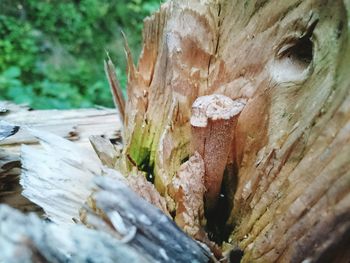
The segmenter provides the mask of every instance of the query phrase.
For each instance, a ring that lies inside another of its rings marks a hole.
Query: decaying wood
[[[148,181],[147,180],[143,174],[136,171],[135,170],[135,174],[132,174],[127,177],[126,180],[127,185],[136,193],[145,200],[152,204],[159,209],[165,214],[169,216],[170,217],[169,213],[167,209],[165,198],[161,196],[152,183]]]
[[[192,141],[200,151],[208,143],[198,131],[191,131],[192,104],[200,97],[219,93],[235,101],[245,101],[244,108],[223,134],[216,132],[209,139],[214,140],[211,147],[223,146],[216,150],[212,159],[202,150],[204,167],[215,167],[210,163],[215,159],[220,166],[211,173],[224,182],[220,190],[226,190],[225,207],[215,207],[218,187],[208,199],[214,199],[207,209],[217,212],[223,219],[212,223],[221,235],[213,239],[227,242],[239,252],[243,252],[242,262],[346,262],[350,257],[348,248],[350,232],[350,96],[348,68],[350,64],[350,3],[346,0],[327,1],[305,0],[278,1],[192,0],[171,0],[162,5],[161,9],[145,21],[143,50],[137,68],[128,51],[128,100],[125,107],[124,134],[124,148],[121,156],[115,164],[113,154],[103,158],[99,142],[95,142],[95,148],[105,163],[129,176],[135,174],[154,178],[155,187],[167,201],[168,208],[175,204],[171,184],[184,175],[180,165],[193,154]],[[92,189],[87,190],[91,178],[105,173],[100,160],[89,162],[89,158],[69,155],[63,157],[65,164],[73,163],[73,167],[65,168],[78,176],[70,183],[85,187],[84,194],[78,197],[71,189],[73,204],[58,215],[70,222]],[[127,240],[134,237],[120,225],[120,214],[113,213],[102,229],[119,228],[119,234]],[[32,176],[32,195],[45,206],[48,201],[33,194],[46,187],[52,190],[46,180],[37,180],[40,176]],[[116,204],[111,205],[110,195],[97,194],[94,199],[105,202],[101,209],[108,215]],[[61,171],[51,162],[44,171],[52,178]],[[89,223],[102,221],[102,214],[91,217]],[[33,171],[37,162],[26,163],[27,171]],[[58,143],[43,138],[44,144],[59,147]],[[125,213],[124,223],[141,218],[132,219]],[[38,150],[36,154],[48,162],[42,151]],[[99,186],[110,192],[113,185]],[[78,165],[86,166],[79,175]],[[70,151],[71,144],[60,155]],[[128,210],[118,203],[120,211]],[[134,213],[139,213],[145,208],[139,207]],[[151,234],[152,227],[142,232]],[[156,256],[164,258],[161,250]],[[62,182],[58,192],[65,186]],[[57,195],[53,201],[62,198]],[[221,142],[227,139],[227,145]]]
[[[94,176],[99,176],[103,174],[103,168],[102,164],[93,151],[87,149],[53,134],[31,130],[32,134],[40,140],[42,147],[36,147],[23,145],[21,148],[21,158],[22,170],[20,182],[23,188],[22,195],[43,208],[47,217],[52,221],[58,224],[72,224],[79,221],[79,210],[83,205],[92,192],[93,182]]]
[[[305,260],[312,262],[322,262],[324,258],[331,262],[348,253],[344,248],[350,232],[350,182],[349,178],[350,134],[349,130],[350,114],[349,76],[347,72],[350,64],[349,25],[349,2],[340,0],[329,2],[312,0],[270,1],[195,0],[191,1],[174,0],[163,4],[161,10],[145,21],[143,50],[137,68],[129,61],[128,100],[126,105],[124,162],[129,171],[136,167],[153,175],[157,189],[166,197],[168,187],[184,159],[191,155],[191,106],[197,97],[213,94],[222,94],[234,100],[243,99],[247,102],[238,118],[232,146],[228,153],[234,157],[226,168],[224,188],[231,193],[226,197],[230,216],[225,223],[233,229],[228,241],[235,246],[239,246],[244,252],[243,262],[299,262]]]
[[[89,137],[93,135],[98,136],[102,136],[109,140],[120,140],[120,135],[121,125],[116,111],[109,109],[85,109],[60,111],[56,110],[30,111],[26,106],[21,106],[6,102],[0,102],[0,119],[10,124],[16,124],[21,126],[21,129],[14,135],[0,142],[0,203],[5,203],[23,211],[34,211],[42,214],[42,209],[21,195],[23,189],[19,184],[19,177],[21,170],[21,166],[19,153],[21,143],[25,143],[34,146],[38,145],[38,140],[27,128],[37,129],[43,131],[49,131],[73,141],[84,148],[93,153],[92,149],[89,142]]]
[[[205,184],[205,171],[204,162],[201,156],[197,151],[189,158],[189,160],[182,164],[178,172],[168,187],[169,196],[174,200],[174,208],[168,208],[171,210],[175,210],[174,220],[178,226],[182,228],[186,234],[208,246],[217,259],[223,260],[222,250],[213,242],[209,240],[208,236],[205,230],[206,221],[204,213],[204,196],[206,191]]]
[[[119,113],[121,117],[122,121],[124,121],[125,117],[125,101],[120,84],[117,78],[116,74],[116,70],[113,63],[108,55],[108,59],[104,61],[104,67],[107,78],[110,86],[111,92],[113,96],[113,100],[115,105],[119,110]]]
[[[141,197],[150,203],[157,207],[167,215],[169,215],[166,207],[165,200],[156,190],[153,184],[147,181],[143,174],[135,174],[125,177],[116,171],[108,168],[113,168],[113,160],[103,155],[98,156],[103,159],[98,159],[94,152],[55,135],[46,132],[31,130],[32,134],[39,140],[42,147],[22,146],[21,151],[21,161],[23,170],[20,182],[23,188],[22,194],[30,200],[43,208],[47,217],[52,221],[58,224],[72,224],[79,221],[79,210],[90,197],[93,190],[92,180],[97,176],[102,176],[114,178],[126,184]],[[93,141],[100,146],[107,145],[112,148],[105,148],[107,154],[109,149],[110,154],[117,155],[113,151],[113,145],[109,145],[102,138],[96,139],[100,136],[93,136]]]
[[[70,227],[64,227],[51,223],[46,223],[42,221],[34,214],[24,215],[14,209],[4,205],[0,205],[0,243],[1,247],[0,262],[11,262],[15,263],[30,262],[118,262],[122,263],[127,262],[132,262],[136,263],[143,262],[153,262],[127,244],[122,243],[110,234],[86,228],[80,225],[74,225]]]
[[[22,190],[18,183],[19,179],[20,169],[20,161],[18,155],[6,150],[0,149],[0,203],[5,203],[19,209],[23,211],[32,210],[41,210],[34,205],[25,198],[20,195]],[[20,128],[0,120],[0,141],[16,133]],[[2,108],[1,113],[6,112],[6,109]]]
[[[108,167],[110,168],[114,168],[118,165],[118,161],[120,157],[121,159],[122,144],[115,144],[111,143],[110,139],[103,137],[105,136],[98,135],[94,135],[89,137],[90,142],[94,150],[103,164]]]
[[[205,203],[207,210],[212,210],[216,205],[219,197],[224,171],[227,164],[232,145],[232,141],[234,137],[234,132],[237,122],[239,114],[242,110],[245,104],[243,102],[235,101],[223,95],[215,94],[216,95],[203,96],[196,99],[192,106],[192,115],[190,121],[192,129],[192,139],[193,151],[197,151],[203,158],[205,166],[205,174],[204,181],[206,190],[205,195]]]
[[[98,187],[97,192],[93,194],[92,199],[95,200],[95,206],[106,216],[102,217],[95,214],[89,207],[85,207],[84,217],[86,222],[97,229],[110,232],[116,232],[119,238],[132,247],[139,251],[148,258],[155,262],[209,262],[212,256],[208,248],[203,247],[186,235],[176,226],[172,220],[158,209],[132,191],[127,185],[120,180],[117,180],[106,177],[99,177],[96,181]],[[106,228],[106,225],[111,226],[113,230]]]
[[[141,197],[150,203],[154,205],[167,215],[169,215],[164,197],[161,196],[152,183],[147,180],[144,174],[136,170],[127,177],[123,178],[123,181],[135,192]],[[114,169],[117,167],[121,157],[122,145],[115,146],[108,140],[99,136],[91,136],[90,141],[102,164],[110,168]]]
[[[18,131],[19,127],[17,126],[12,125],[7,123],[3,121],[0,121],[0,141],[14,134]]]
[[[71,142],[52,134],[33,131],[34,135],[41,140],[42,149],[23,145],[21,154],[23,169],[21,180],[24,190],[23,194],[42,207],[50,220],[64,227],[75,227],[75,223],[81,222],[102,232],[106,232],[122,242],[133,248],[151,262],[208,262],[212,257],[208,248],[203,247],[182,232],[161,209],[165,209],[165,202],[152,185],[146,181],[142,181],[142,177],[130,176],[126,178],[114,170],[103,167],[102,163],[91,153]],[[131,190],[135,190],[140,196]],[[156,209],[157,204],[160,209]]]
[[[0,203],[4,203],[12,207],[20,210],[25,212],[30,211],[42,213],[41,208],[30,201],[26,198],[21,195],[22,190],[23,190],[19,183],[20,169],[21,165],[19,156],[7,150],[0,149]]]
[[[194,237],[199,234],[199,233],[205,225],[204,206],[204,194],[206,190],[204,184],[204,179],[205,169],[203,160],[199,153],[195,152],[195,154],[190,157],[188,161],[181,165],[177,175],[174,177],[172,182],[169,186],[169,193],[175,202],[176,203],[174,220],[183,230],[191,236]]]
[[[7,139],[0,142],[0,146],[4,149],[9,149],[12,151],[19,150],[21,144],[35,144],[39,142],[26,128],[30,128],[53,133],[72,141],[76,141],[79,144],[90,148],[89,136],[94,135],[102,135],[107,138],[114,140],[120,138],[122,124],[121,124],[116,110],[110,109],[76,109],[74,110],[51,110],[29,111],[25,110],[17,111],[9,111],[6,113],[0,115],[2,120],[22,127],[22,129],[15,135]]]
[[[16,112],[20,112],[24,111],[26,112],[30,110],[30,108],[26,105],[22,104],[18,105],[8,101],[0,101],[0,116],[2,117],[8,115],[8,114],[12,114]]]

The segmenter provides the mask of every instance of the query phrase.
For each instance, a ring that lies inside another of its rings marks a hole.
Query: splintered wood
[[[226,0],[169,0],[161,6],[160,10],[145,20],[143,49],[137,67],[133,64],[131,53],[126,47],[128,62],[128,97],[125,106],[111,64],[105,64],[117,104],[125,115],[123,138],[124,147],[120,159],[114,148],[102,141],[92,139],[97,153],[105,164],[122,172],[126,176],[151,174],[154,181],[155,189],[143,180],[130,184],[147,199],[144,190],[160,192],[156,199],[159,207],[164,210],[163,197],[167,202],[167,209],[175,215],[175,221],[192,235],[205,226],[203,207],[209,215],[206,227],[224,230],[210,232],[215,240],[226,242],[240,250],[241,262],[347,262],[350,257],[349,243],[350,223],[350,103],[349,75],[350,55],[350,3],[344,0],[325,1],[307,0],[291,0],[287,1],[267,0],[234,1]],[[40,201],[49,211],[54,200],[69,212],[63,219],[71,221],[71,213],[76,214],[78,205],[92,192],[84,191],[84,195],[71,195],[77,202],[66,208],[67,200],[61,200],[60,191],[53,191],[50,182],[41,180],[40,174],[64,187],[65,176],[78,175],[67,182],[81,185],[100,172],[100,165],[94,171],[87,169],[92,163],[75,152],[49,150],[52,155],[61,154],[65,165],[75,164],[64,171],[59,160],[49,161],[46,152],[24,149],[26,173],[22,177],[34,194],[40,195]],[[143,242],[155,252],[159,262],[167,257],[182,262],[179,257],[191,252],[183,246],[183,235],[177,245],[170,237],[179,230],[169,223],[158,222],[163,229],[157,228],[151,219],[150,227],[142,230],[138,245]],[[106,190],[96,201],[100,201],[112,225],[119,227],[118,209],[130,224],[135,218],[145,226],[150,222],[144,217],[137,217],[139,211],[146,212],[149,207],[143,208],[126,189]],[[51,111],[45,114],[50,130],[68,138],[78,139],[76,129],[67,129],[66,124],[58,125]],[[156,243],[149,243],[148,235],[155,235],[168,233],[164,242],[159,235]],[[22,142],[37,142],[33,137],[21,137],[21,129],[12,139],[20,137]],[[214,208],[219,208],[223,220],[211,221],[211,215],[215,216]],[[61,148],[69,145],[55,141],[44,144]],[[84,126],[84,130],[95,128],[95,116],[88,119],[93,125]],[[224,198],[217,202],[221,189],[227,191]],[[71,124],[73,120],[68,113],[64,119]],[[170,250],[164,254],[163,243],[169,241],[166,245]],[[29,114],[20,114],[15,117],[28,119]],[[130,205],[132,217],[128,218],[128,208],[125,204]],[[34,153],[41,158],[31,162]],[[108,183],[99,188],[114,187]],[[111,128],[103,121],[100,126]],[[3,146],[10,138],[0,142]]]
[[[16,263],[25,262],[89,262],[93,261],[122,263],[126,262],[141,263],[155,262],[152,259],[140,253],[128,244],[123,244],[111,234],[106,232],[89,229],[81,225],[74,225],[71,227],[63,227],[59,225],[45,222],[37,216],[33,214],[25,215],[16,210],[5,205],[0,204],[0,233],[1,231],[0,240],[1,247],[0,262],[12,262]]]
[[[152,183],[149,182],[142,173],[135,171],[135,173],[128,176],[126,179],[128,186],[136,193],[145,200],[152,204],[159,209],[165,214],[170,217],[169,213],[166,206],[166,202],[164,198],[164,197],[161,196]]]
[[[51,178],[56,179],[60,182],[57,185],[55,180],[51,180],[51,186],[59,188],[65,173],[62,165],[57,169],[56,164],[60,164],[62,159],[60,159],[68,156],[67,152],[63,151],[64,153],[60,156],[61,150],[66,144],[66,142],[55,144],[55,141],[61,142],[62,138],[53,139],[53,145],[60,146],[51,151],[51,160],[58,159],[58,161],[51,161],[56,166],[49,168],[49,164],[44,162],[39,156],[32,153],[40,153],[39,147],[40,136],[36,137],[28,128],[36,129],[42,131],[51,132],[74,142],[74,146],[78,145],[94,154],[88,140],[89,136],[103,136],[107,141],[111,140],[115,141],[120,139],[120,133],[121,125],[116,110],[112,109],[87,109],[65,110],[31,110],[27,107],[22,105],[16,105],[9,102],[0,102],[0,137],[4,137],[12,134],[13,135],[0,141],[0,203],[4,203],[25,212],[31,211],[43,214],[40,201],[36,204],[30,201],[21,194],[23,189],[19,183],[21,168],[25,166],[27,162],[21,163],[20,149],[22,143],[31,145],[29,156],[26,151],[22,152],[22,158],[24,155],[34,159],[29,160],[30,167],[28,167],[29,171],[35,170],[42,177],[45,173],[48,179],[53,171],[60,171]],[[45,190],[39,190],[39,183],[44,186],[43,180],[37,180],[33,191],[38,195],[45,194]],[[72,181],[68,179],[63,187],[69,191]],[[48,205],[50,207],[55,206],[52,204],[61,204],[66,202],[53,202]],[[78,164],[83,170],[85,166],[84,160]],[[111,151],[102,153],[101,156],[108,157]],[[38,178],[31,173],[32,182]],[[50,153],[46,152],[43,156],[50,158]],[[81,185],[83,181],[78,181],[76,189]],[[73,173],[77,177],[82,172]],[[66,210],[61,207],[56,210],[61,211]],[[69,154],[70,162],[73,163],[73,159]],[[44,196],[45,201],[51,198]],[[50,180],[46,181],[50,186]],[[90,177],[85,174],[84,178]],[[80,152],[77,157],[83,154]],[[48,191],[49,194],[55,191]],[[70,150],[74,151],[75,147]]]
[[[84,214],[85,220],[92,227],[103,232],[107,232],[116,237],[123,243],[127,243],[130,247],[135,248],[138,253],[152,262],[209,262],[212,256],[208,249],[203,247],[180,230],[171,219],[133,191],[123,181],[114,178],[108,177],[97,177],[95,181],[97,191],[93,194],[92,198],[94,201],[95,211],[86,205],[84,208]]]
[[[118,108],[122,121],[124,121],[125,117],[125,101],[120,84],[116,75],[116,70],[109,56],[108,57],[104,62],[104,67],[106,76],[109,83],[110,88],[115,106]]]
[[[214,208],[220,193],[223,176],[224,172],[232,146],[232,140],[234,137],[234,131],[238,117],[245,104],[241,101],[235,101],[223,95],[215,94],[212,95],[200,97],[192,104],[192,116],[190,121],[192,128],[192,140],[193,150],[199,153],[203,157],[205,168],[205,188],[206,186],[205,200],[206,208],[210,210]]]
[[[75,224],[68,226],[44,222],[32,214],[27,216],[5,205],[0,204],[0,242],[2,250],[0,254],[0,262],[86,262],[90,261],[113,262],[132,262],[136,263],[153,262],[198,262],[202,263],[209,262],[212,256],[210,252],[185,234],[177,227],[171,219],[136,194],[120,180],[106,177],[96,177],[94,188],[98,190],[94,195],[95,203],[101,214],[97,214],[87,207],[86,212],[86,219],[90,224],[90,229],[80,224]]]
[[[204,163],[202,157],[196,151],[195,154],[189,158],[189,160],[182,164],[180,168],[169,187],[169,194],[176,202],[176,209],[175,222],[187,233],[192,237],[196,236],[205,224],[203,195],[204,196],[205,191],[204,180]]]

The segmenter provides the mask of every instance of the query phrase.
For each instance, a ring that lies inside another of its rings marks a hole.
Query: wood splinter
[[[108,57],[104,62],[104,67],[106,76],[109,83],[110,88],[115,106],[119,109],[121,119],[122,119],[123,123],[125,119],[125,99],[123,95],[121,86],[118,80],[115,67],[107,52],[107,57]]]
[[[204,182],[204,163],[202,157],[196,152],[186,162],[181,165],[179,170],[173,179],[168,189],[170,196],[175,199],[177,204],[176,211],[176,215],[174,219],[178,226],[179,226],[188,234],[194,238],[200,231],[202,226],[206,224],[205,223],[203,197],[205,191]]]
[[[210,241],[207,234],[204,229],[206,222],[204,214],[204,206],[203,197],[205,192],[204,181],[204,175],[205,171],[203,159],[197,151],[189,159],[181,165],[178,171],[168,189],[170,196],[177,202],[176,210],[176,214],[174,219],[177,225],[186,233],[195,239],[208,247],[215,256],[218,259],[222,258],[222,251],[214,242]]]
[[[190,122],[192,129],[192,142],[193,152],[197,151],[203,158],[205,166],[205,185],[206,189],[205,196],[205,207],[209,212],[215,207],[220,193],[223,176],[230,150],[238,117],[245,105],[242,101],[234,100],[221,94],[212,94],[214,95],[203,96],[196,99],[192,106],[192,114]]]

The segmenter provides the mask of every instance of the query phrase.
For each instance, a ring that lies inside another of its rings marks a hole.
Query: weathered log
[[[31,200],[42,207],[50,220],[64,227],[68,225],[72,227],[81,219],[83,223],[98,230],[112,234],[123,242],[134,248],[151,261],[168,262],[208,262],[212,257],[209,249],[204,248],[182,232],[169,217],[146,201],[148,196],[159,193],[144,184],[136,183],[132,176],[126,178],[114,171],[103,167],[101,162],[83,148],[56,136],[40,132],[33,132],[41,141],[44,149],[40,149],[29,146],[22,146],[22,157],[23,172],[21,178],[21,183],[24,188],[23,194]],[[146,199],[141,198],[129,188],[129,184]],[[150,197],[148,201],[157,204],[157,198]],[[90,207],[84,204],[86,201],[90,203]],[[93,185],[93,181],[97,181],[97,185]],[[165,209],[160,204],[160,208]]]
[[[21,165],[19,155],[10,151],[6,150],[0,149],[0,202],[11,206],[25,212],[29,211],[36,212],[41,214],[42,212],[41,208],[30,201],[26,198],[21,195],[23,189],[22,188],[19,183],[20,169]]]
[[[92,197],[96,202],[96,207],[100,209],[107,217],[110,223],[113,227],[126,241],[129,245],[158,262],[207,262],[211,261],[212,256],[208,248],[200,245],[180,230],[171,219],[144,199],[141,198],[123,183],[119,180],[115,180],[101,177],[102,178],[96,178],[96,182],[99,189]],[[89,214],[87,213],[87,221],[89,221]],[[94,226],[102,225],[94,223]]]
[[[118,262],[122,263],[127,262],[153,262],[152,259],[148,258],[128,245],[116,239],[113,235],[90,229],[80,225],[74,225],[70,227],[61,227],[55,224],[43,222],[35,214],[24,215],[19,212],[4,205],[0,205],[0,246],[1,250],[0,255],[0,262],[22,263],[23,262],[51,262],[55,263],[62,262]]]
[[[93,182],[94,176],[103,174],[103,167],[101,162],[92,151],[52,134],[32,130],[32,135],[41,140],[42,148],[24,145],[21,148],[21,156],[22,170],[20,182],[23,188],[22,195],[43,208],[47,217],[54,222],[58,224],[72,224],[79,221],[79,210],[92,192]]]
[[[53,133],[72,141],[76,141],[77,144],[84,145],[90,149],[89,136],[94,135],[101,135],[112,140],[116,140],[120,139],[122,126],[116,110],[112,109],[85,109],[63,110],[49,110],[29,111],[24,108],[14,108],[16,109],[6,111],[5,113],[0,113],[1,120],[23,127],[16,135],[0,142],[1,147],[5,149],[9,149],[13,152],[19,149],[21,144],[35,144],[39,141],[25,129],[30,128]]]
[[[55,223],[64,227],[68,225],[72,227],[77,223],[81,222],[96,229],[111,234],[125,243],[134,248],[153,262],[202,262],[215,261],[209,249],[193,240],[179,229],[170,218],[165,207],[165,202],[151,183],[136,175],[131,175],[126,178],[114,170],[104,167],[99,159],[91,152],[86,149],[55,135],[37,131],[31,131],[40,140],[42,148],[30,146],[22,146],[21,157],[23,169],[20,181],[24,189],[23,195],[43,208],[47,217]],[[137,191],[138,195],[131,190]]]
[[[42,147],[36,147],[23,145],[21,149],[21,155],[22,173],[20,182],[23,188],[22,195],[43,208],[47,217],[52,221],[58,224],[71,224],[79,222],[79,211],[94,190],[92,183],[94,177],[103,175],[109,177],[116,178],[126,184],[143,198],[160,209],[168,215],[164,198],[160,196],[151,183],[146,180],[142,174],[135,174],[125,178],[117,172],[108,168],[113,168],[113,159],[108,159],[104,154],[102,160],[98,159],[94,152],[55,135],[45,132],[32,130],[31,133],[39,139]],[[101,138],[94,137],[95,147],[97,143],[113,147]],[[108,149],[111,155],[115,154],[112,147]],[[102,165],[104,160],[107,166]]]
[[[118,145],[111,143],[111,141],[103,136],[98,135],[94,135],[89,137],[90,142],[94,150],[103,164],[108,167],[111,168],[115,168],[118,162],[118,160],[121,156],[122,146],[122,144],[118,144]]]
[[[136,193],[145,200],[159,209],[165,214],[171,217],[167,209],[166,202],[165,198],[161,196],[152,183],[148,181],[142,173],[135,172],[135,174],[132,174],[127,177],[125,181],[128,186]]]
[[[59,111],[55,110],[30,111],[27,107],[6,102],[0,102],[0,119],[8,123],[20,125],[22,129],[12,136],[0,142],[0,203],[5,203],[22,211],[33,211],[42,214],[41,208],[21,195],[23,189],[19,184],[19,178],[21,167],[19,152],[21,143],[29,144],[33,146],[38,145],[38,139],[34,137],[27,128],[32,128],[55,133],[57,135],[64,137],[85,148],[93,154],[93,150],[90,145],[89,140],[89,136],[102,136],[109,140],[116,141],[120,141],[121,128],[121,124],[118,117],[117,111],[110,109],[90,109],[68,110]]]
[[[94,216],[92,211],[87,210],[85,220],[99,232],[94,232],[76,224],[68,225],[45,224],[41,222],[34,216],[23,218],[15,211],[8,211],[2,206],[0,210],[0,219],[2,223],[0,229],[0,243],[7,253],[2,255],[4,260],[14,262],[21,262],[25,259],[35,263],[36,257],[45,259],[50,262],[75,262],[79,259],[85,263],[88,257],[94,262],[106,262],[107,258],[110,262],[117,262],[129,259],[133,262],[209,262],[212,256],[208,248],[197,243],[181,231],[170,218],[131,191],[121,180],[105,177],[101,177],[96,180],[97,184],[94,188],[98,191],[94,194],[95,206],[104,213],[105,217]],[[52,205],[57,209],[64,209],[64,205],[55,204],[55,200],[52,200]],[[62,200],[66,200],[66,206],[73,204],[72,200],[66,199],[62,195]],[[18,223],[22,227],[13,232],[13,237],[9,231],[13,231]],[[103,248],[96,252],[94,246]],[[56,222],[60,218],[53,215]],[[11,216],[11,220],[5,220]],[[22,252],[18,252],[19,247]]]

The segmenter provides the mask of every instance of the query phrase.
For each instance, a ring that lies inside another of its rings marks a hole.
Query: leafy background
[[[142,33],[143,19],[159,8],[161,0],[0,0],[0,100],[9,100],[19,103],[25,103],[36,109],[51,108],[61,109],[66,108],[90,107],[95,105],[112,106],[112,100],[104,73],[103,62],[107,49],[116,67],[116,72],[124,88],[126,83],[125,69],[126,65],[121,30],[125,32],[134,57],[137,58],[140,51]]]

